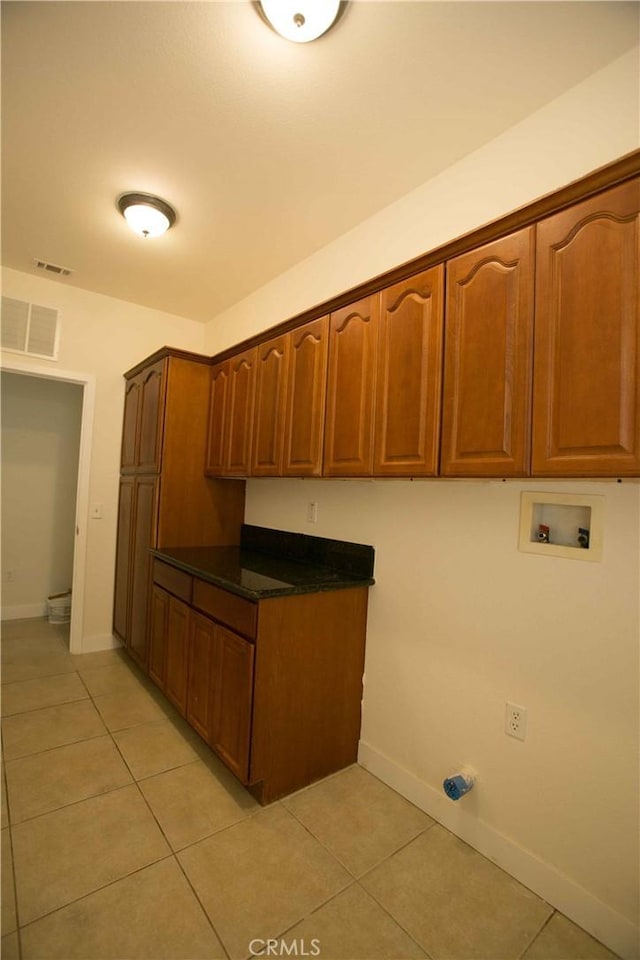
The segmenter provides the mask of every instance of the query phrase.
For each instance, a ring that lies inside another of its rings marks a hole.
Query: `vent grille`
[[[38,268],[48,272],[50,272],[60,276],[68,276],[72,274],[73,270],[62,266],[56,265],[46,261],[35,258],[34,257],[33,262]]]
[[[1,300],[1,345],[3,350],[46,359],[57,359],[59,342],[59,318],[58,311],[52,308],[29,303],[3,296]]]

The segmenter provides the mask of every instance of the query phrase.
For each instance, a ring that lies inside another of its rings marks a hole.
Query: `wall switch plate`
[[[527,711],[525,707],[513,703],[507,702],[505,714],[505,733],[508,735],[518,739],[524,741],[526,737],[527,725]]]
[[[103,513],[103,508],[102,504],[95,503],[91,505],[90,515],[92,519],[102,519]]]
[[[318,514],[318,503],[314,501],[310,501],[307,505],[307,522],[312,523],[316,523]]]

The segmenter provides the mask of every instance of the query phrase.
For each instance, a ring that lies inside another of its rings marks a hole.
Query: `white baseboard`
[[[588,932],[625,960],[637,960],[640,955],[640,930],[629,920],[601,901],[550,864],[541,860],[530,851],[517,845],[492,827],[468,813],[464,808],[464,800],[453,802],[447,797],[364,742],[360,741],[358,762],[365,768],[486,857],[494,862],[521,883]]]
[[[0,613],[0,620],[18,620],[25,619],[42,618],[47,616],[47,603],[42,603],[14,606],[3,606]]]
[[[79,652],[83,654],[118,648],[122,645],[120,641],[116,637],[111,634],[97,635],[82,638],[82,648]]]

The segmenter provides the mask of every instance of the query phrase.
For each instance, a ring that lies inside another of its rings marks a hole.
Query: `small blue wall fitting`
[[[473,779],[469,780],[461,774],[457,774],[444,780],[443,785],[444,790],[448,797],[453,800],[457,800],[472,789],[473,785]]]

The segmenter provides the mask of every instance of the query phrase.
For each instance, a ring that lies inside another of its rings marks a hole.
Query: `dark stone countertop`
[[[374,585],[373,572],[374,550],[369,546],[243,525],[241,546],[185,547],[169,547],[150,550],[153,556],[175,567],[240,596],[256,601],[272,597],[327,591]]]

